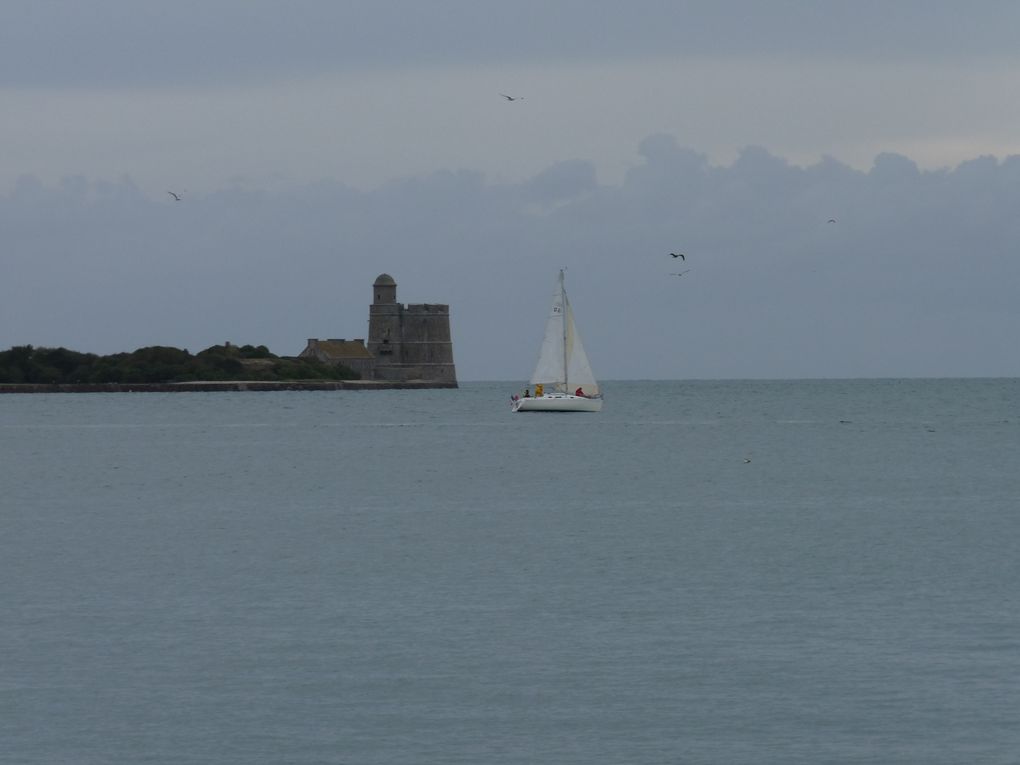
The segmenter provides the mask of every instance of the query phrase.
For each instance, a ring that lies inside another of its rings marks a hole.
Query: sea
[[[1020,379],[889,379],[792,381],[612,381],[605,384],[601,414],[510,413],[509,398],[521,383],[466,382],[457,390],[0,395],[0,762],[12,765],[494,764],[1012,764],[1020,762]]]

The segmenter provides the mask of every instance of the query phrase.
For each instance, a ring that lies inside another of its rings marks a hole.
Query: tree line
[[[16,346],[0,353],[0,383],[17,384],[169,383],[195,381],[278,381],[359,379],[360,375],[345,366],[325,364],[316,359],[285,358],[274,355],[263,345],[229,345],[213,345],[193,355],[186,350],[163,346],[144,347],[129,353],[120,353],[104,356],[73,351],[65,348],[37,348],[30,345]]]

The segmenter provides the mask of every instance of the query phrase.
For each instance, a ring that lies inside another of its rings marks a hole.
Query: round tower
[[[445,304],[412,304],[405,306],[397,302],[395,281],[389,274],[379,274],[373,285],[373,299],[369,314],[369,333],[367,349],[375,358],[374,379],[384,381],[427,381],[435,383],[444,383],[443,387],[456,387],[456,375],[453,357],[450,328],[449,307]]]
[[[402,341],[403,362],[408,374],[418,378],[448,382],[456,382],[451,338],[449,308],[447,304],[408,304],[404,309],[402,319],[403,336]]]
[[[367,350],[376,358],[375,375],[376,379],[388,380],[394,377],[394,366],[402,363],[402,305],[396,302],[396,282],[390,275],[383,273],[378,276],[373,285],[373,301],[370,308]]]

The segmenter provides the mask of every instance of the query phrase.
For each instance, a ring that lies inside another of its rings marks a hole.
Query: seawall
[[[92,384],[0,384],[0,393],[70,393],[181,392],[302,391],[446,389],[458,387],[456,382],[434,381],[378,381],[350,380],[346,381],[206,381],[171,383],[114,383]]]

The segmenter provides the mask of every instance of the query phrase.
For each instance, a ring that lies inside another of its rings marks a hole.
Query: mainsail
[[[559,273],[537,365],[530,381],[532,385],[540,384],[553,390],[572,394],[579,386],[587,396],[596,396],[600,391],[594,377],[579,334],[576,327],[572,310],[564,288],[564,275],[562,269]]]

